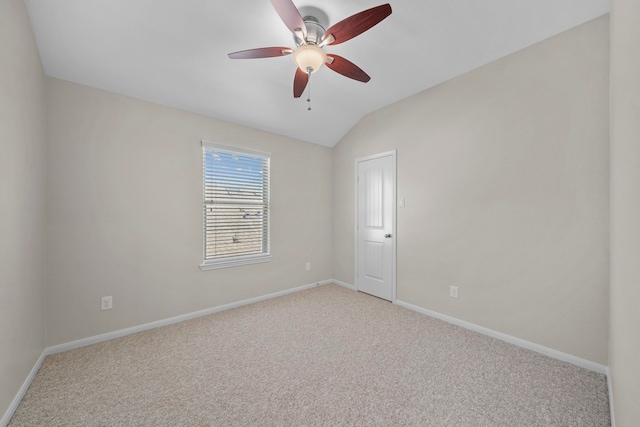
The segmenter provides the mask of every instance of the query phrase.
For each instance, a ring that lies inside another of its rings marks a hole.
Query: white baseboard
[[[611,427],[616,427],[616,424],[614,408],[614,402],[613,389],[610,369],[607,365],[606,371],[608,391],[610,411],[611,423]]]
[[[333,280],[325,280],[310,284],[240,301],[214,307],[169,318],[132,327],[103,334],[74,341],[46,348],[47,355],[59,353],[118,338],[143,331],[160,327],[185,321],[251,304],[282,296],[301,291],[322,285],[333,283]]]
[[[607,375],[607,367],[603,365],[584,359],[550,348],[537,344],[468,322],[446,315],[398,300],[396,300],[395,304],[414,311],[436,318],[463,328],[477,332],[538,353],[563,361],[570,363],[583,368],[603,374]]]
[[[4,427],[8,425],[9,422],[27,391],[40,368],[46,356],[46,348],[38,359],[16,395],[11,403],[0,420],[0,426]]]
[[[356,287],[347,283],[336,280],[333,280],[329,282],[332,283],[333,283],[342,287],[352,290],[356,291]]]

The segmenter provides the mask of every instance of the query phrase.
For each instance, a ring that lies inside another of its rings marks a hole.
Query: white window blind
[[[270,153],[225,146],[202,140],[203,156],[203,168],[204,254],[203,269],[220,268],[259,262],[265,262],[271,259],[269,245],[269,179]]]

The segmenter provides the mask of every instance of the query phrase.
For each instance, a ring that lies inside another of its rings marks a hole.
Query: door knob
[[[387,238],[391,238],[392,236],[392,234],[390,233],[387,234],[386,233],[384,237]]]

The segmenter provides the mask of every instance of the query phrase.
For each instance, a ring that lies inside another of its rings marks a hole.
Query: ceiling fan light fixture
[[[293,53],[293,60],[302,71],[314,73],[326,62],[327,58],[326,54],[323,49],[316,45],[310,44],[299,46]]]
[[[326,46],[339,44],[349,40],[367,31],[389,16],[393,11],[388,3],[365,10],[340,21],[325,30],[324,26],[316,16],[320,16],[324,22],[328,22],[328,16],[321,10],[314,7],[304,7],[311,15],[303,16],[295,5],[292,0],[271,0],[272,5],[286,26],[292,33],[296,48],[292,49],[285,47],[269,47],[245,50],[228,54],[229,58],[235,59],[267,58],[287,55],[293,53],[292,58],[297,67],[294,78],[293,91],[294,98],[299,98],[310,84],[311,74],[319,70],[325,62],[330,70],[354,80],[366,83],[371,79],[363,70],[343,57],[333,54],[326,54],[323,49]]]

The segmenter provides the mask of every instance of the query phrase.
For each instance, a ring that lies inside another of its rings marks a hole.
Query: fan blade
[[[301,30],[304,39],[307,34],[306,30],[306,26],[300,13],[291,0],[271,0],[271,2],[276,11],[289,30],[293,33]]]
[[[300,68],[296,68],[296,71],[294,79],[294,86],[293,88],[294,98],[299,98],[304,91],[308,83],[309,77],[308,73],[304,72]]]
[[[290,54],[294,51],[290,48],[286,47],[268,47],[264,48],[251,49],[227,54],[229,58],[234,59],[248,59],[263,58],[283,56]]]
[[[351,16],[337,23],[329,28],[322,37],[323,40],[331,35],[335,40],[325,44],[333,45],[342,43],[361,34],[376,25],[390,15],[392,11],[390,4],[385,4],[361,12]]]
[[[354,64],[348,60],[342,57],[333,54],[329,54],[328,57],[329,59],[326,63],[327,67],[340,74],[349,78],[366,83],[371,79],[364,71]]]

